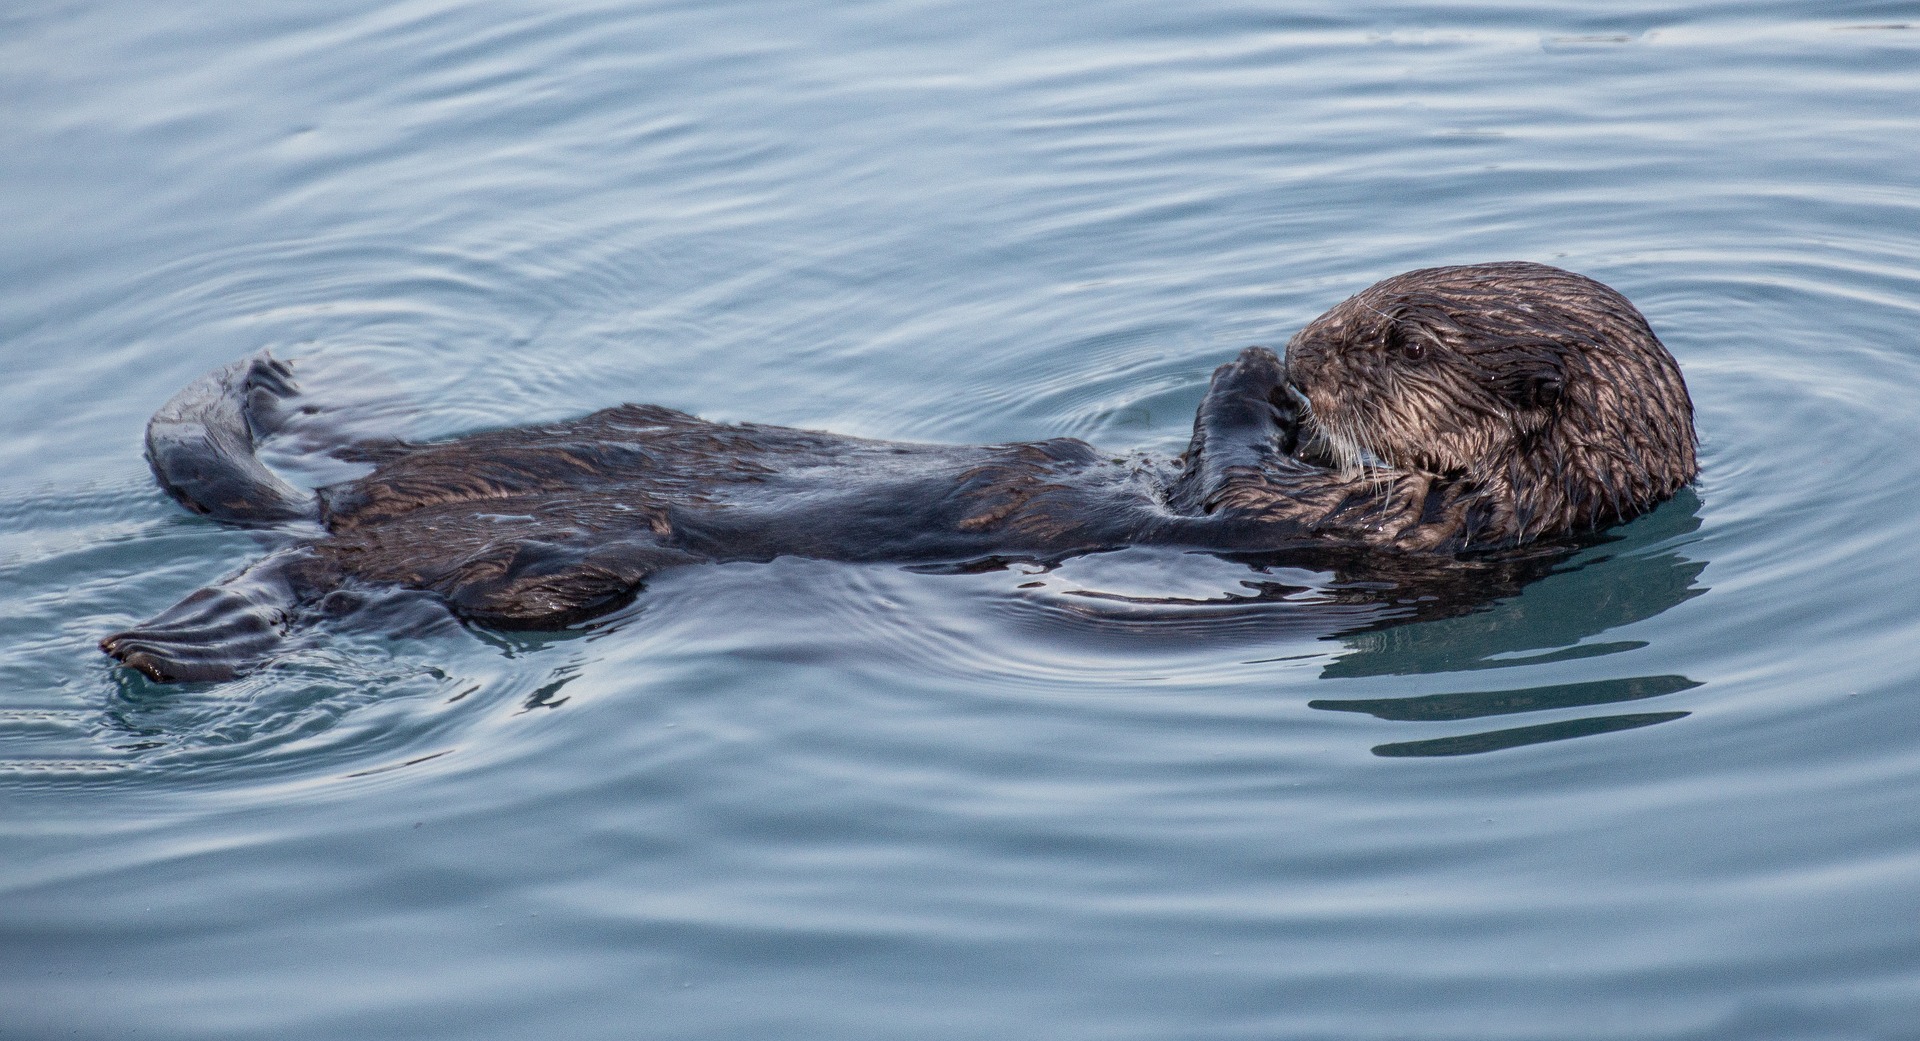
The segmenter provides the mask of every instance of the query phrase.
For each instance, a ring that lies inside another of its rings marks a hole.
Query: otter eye
[[[1389,335],[1390,346],[1405,360],[1416,362],[1422,360],[1426,354],[1426,347],[1423,342],[1407,335],[1406,332],[1396,327]]]

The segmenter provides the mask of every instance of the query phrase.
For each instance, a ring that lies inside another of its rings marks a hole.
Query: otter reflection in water
[[[560,628],[625,605],[654,571],[701,562],[767,560],[782,555],[924,564],[1001,557],[1047,559],[1127,545],[1162,545],[1228,553],[1336,553],[1344,560],[1408,561],[1424,572],[1449,557],[1566,536],[1635,517],[1670,496],[1696,473],[1692,407],[1676,364],[1631,303],[1598,281],[1544,265],[1517,262],[1425,269],[1384,280],[1335,307],[1293,336],[1283,361],[1267,348],[1249,348],[1214,373],[1185,455],[1168,462],[1111,459],[1075,438],[979,447],[896,443],[770,426],[717,424],[655,405],[620,405],[573,421],[480,433],[442,442],[362,441],[338,447],[335,456],[373,465],[367,476],[309,493],[289,485],[258,460],[256,444],[285,426],[297,396],[284,364],[262,355],[211,374],[175,396],[148,424],[147,452],[160,484],[190,509],[233,524],[319,522],[325,535],[304,539],[101,644],[108,653],[157,681],[225,679],[267,660],[292,628],[337,606],[354,587],[396,587],[429,593],[470,623],[513,630]]]

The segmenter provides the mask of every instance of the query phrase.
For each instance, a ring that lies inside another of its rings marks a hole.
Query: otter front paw
[[[1268,348],[1255,346],[1244,349],[1235,359],[1216,369],[1197,415],[1197,431],[1217,437],[1221,435],[1260,438],[1290,430],[1297,421],[1297,409],[1287,392],[1286,370],[1283,362]]]
[[[1273,350],[1262,346],[1253,346],[1244,349],[1231,361],[1216,368],[1207,397],[1240,396],[1263,400],[1275,389],[1285,385],[1285,364]]]

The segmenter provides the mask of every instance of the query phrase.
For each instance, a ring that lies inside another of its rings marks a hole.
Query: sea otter
[[[1224,553],[1327,549],[1385,559],[1456,557],[1599,528],[1639,515],[1689,483],[1696,471],[1692,405],[1677,365],[1641,315],[1621,294],[1587,277],[1538,263],[1508,262],[1422,269],[1377,282],[1299,330],[1281,357],[1255,346],[1216,370],[1198,410],[1189,447],[1179,459],[1113,458],[1074,438],[983,446],[896,443],[756,424],[716,424],[657,405],[620,405],[572,421],[483,432],[439,442],[357,441],[334,454],[373,466],[364,477],[308,492],[281,480],[255,454],[297,406],[288,366],[263,354],[212,373],[175,396],[148,424],[147,454],[160,484],[189,509],[235,525],[307,524],[311,535],[100,644],[108,654],[157,681],[226,679],[267,660],[286,633],[360,587],[398,587],[430,594],[471,624],[510,629],[561,628],[624,605],[653,572],[682,565],[794,555],[843,561],[921,564],[1014,558],[1049,559],[1127,545],[1155,544]]]

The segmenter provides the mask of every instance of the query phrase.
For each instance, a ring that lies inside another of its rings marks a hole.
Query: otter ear
[[[1564,373],[1558,360],[1549,348],[1532,348],[1501,374],[1496,383],[1502,393],[1517,406],[1527,409],[1547,410],[1557,404],[1564,388]]]

